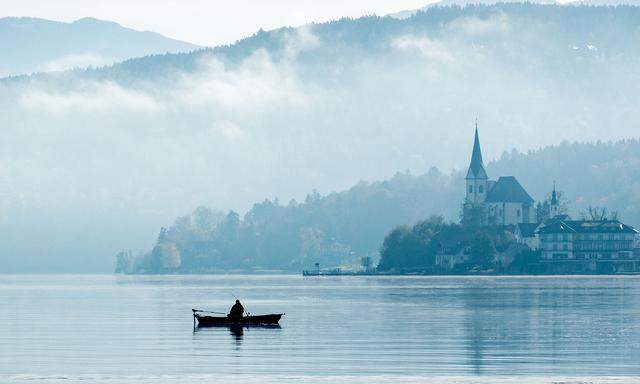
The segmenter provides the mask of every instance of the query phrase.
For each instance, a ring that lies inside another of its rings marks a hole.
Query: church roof
[[[476,125],[474,142],[472,155],[470,165],[467,172],[466,179],[475,179],[473,178],[487,179],[488,177],[483,164],[482,155],[479,140],[478,130]]]
[[[537,223],[519,223],[518,226],[518,230],[521,236],[526,238],[530,238],[535,236],[535,232],[539,224]]]
[[[526,203],[533,203],[534,201],[526,191],[520,184],[514,176],[502,176],[498,180],[488,193],[486,197],[485,201],[494,203],[503,202]]]

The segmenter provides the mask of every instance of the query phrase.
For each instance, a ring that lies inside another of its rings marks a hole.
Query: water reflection
[[[236,345],[241,345],[242,343],[244,332],[243,327],[238,325],[229,326],[230,335],[231,334],[235,340]]]
[[[369,277],[305,279],[299,276],[146,276],[121,278],[110,276],[23,276],[0,276],[0,383],[9,375],[51,375],[61,373],[74,377],[105,375],[112,382],[125,382],[120,375],[155,378],[159,375],[204,375],[206,382],[220,382],[241,372],[271,383],[285,376],[310,375],[362,376],[361,384],[386,375],[415,376],[416,381],[429,375],[491,377],[499,375],[640,375],[640,277]],[[281,327],[195,328],[190,336],[191,307],[227,308],[231,290],[258,313],[287,312]],[[40,320],[43,307],[56,322],[56,328]],[[86,322],[87,313],[92,313],[92,322]]]
[[[206,326],[202,326],[194,325],[193,332],[194,336],[197,336],[198,333],[210,331],[219,333],[220,331],[224,330],[228,331],[229,335],[230,335],[237,346],[241,345],[245,335],[245,329],[279,330],[283,328],[277,323],[276,325],[228,325]]]
[[[639,327],[629,310],[630,303],[637,304],[637,291],[625,287],[625,281],[597,280],[589,281],[585,279],[573,285],[570,281],[553,281],[554,285],[534,284],[528,281],[515,284],[494,285],[489,288],[473,284],[459,290],[464,310],[462,322],[468,367],[473,374],[495,374],[506,369],[527,366],[545,366],[547,373],[564,373],[568,362],[589,367],[595,366],[603,355],[620,367],[625,367],[629,361],[629,356],[637,354],[640,341],[638,335],[628,331]]]

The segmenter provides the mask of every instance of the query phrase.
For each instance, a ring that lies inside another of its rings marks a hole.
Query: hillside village
[[[428,273],[508,272],[515,273],[629,273],[640,272],[640,245],[637,229],[618,220],[617,213],[607,214],[606,208],[590,208],[580,220],[572,219],[568,214],[554,183],[549,199],[535,205],[534,200],[514,176],[500,176],[497,181],[489,179],[483,161],[477,124],[470,164],[465,178],[466,194],[462,207],[462,221],[456,232],[446,227],[435,233],[429,243],[435,254],[433,266],[423,270]],[[484,239],[485,258],[476,254],[479,238]],[[497,240],[500,235],[508,240]]]

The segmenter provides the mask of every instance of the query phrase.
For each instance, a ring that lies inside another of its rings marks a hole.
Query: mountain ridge
[[[152,31],[139,31],[125,27],[115,22],[88,17],[69,22],[63,22],[32,17],[6,17],[0,19],[0,48],[14,54],[0,64],[0,76],[4,77],[21,75],[37,72],[46,72],[63,70],[78,67],[98,66],[115,63],[126,59],[156,53],[190,51],[202,48],[197,45],[169,38]]]

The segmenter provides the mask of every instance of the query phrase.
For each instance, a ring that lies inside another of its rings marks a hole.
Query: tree
[[[116,264],[115,273],[122,273],[127,274],[132,272],[133,268],[133,264],[134,260],[130,251],[127,252],[123,251],[116,254]]]
[[[403,259],[406,239],[410,236],[410,232],[409,228],[405,226],[394,228],[385,238],[383,244],[380,250],[380,254],[381,258],[378,266],[378,270],[382,271],[386,271],[404,266]]]
[[[361,263],[360,263],[363,270],[368,271],[370,270],[373,264],[372,258],[370,256],[366,256],[361,258]]]
[[[462,214],[461,223],[463,227],[471,229],[474,228],[478,228],[486,224],[487,220],[487,214],[485,205],[483,204],[463,203],[462,210]]]
[[[495,247],[491,239],[486,233],[479,233],[472,241],[470,247],[469,253],[470,257],[470,261],[477,266],[484,267],[491,265],[495,254]]]
[[[509,273],[530,273],[529,267],[538,263],[539,252],[528,249],[523,249],[515,255],[514,259],[509,268]]]
[[[603,207],[592,206],[588,206],[588,208],[580,213],[583,220],[602,221],[608,220],[609,214],[607,208]],[[617,219],[617,211],[615,215]]]
[[[168,271],[176,269],[181,266],[181,255],[175,244],[171,243],[162,243],[155,246],[151,253],[151,265],[154,271]]]
[[[381,259],[377,269],[384,271],[394,269],[421,269],[433,266],[436,246],[432,243],[433,237],[444,229],[448,227],[442,216],[431,216],[429,219],[419,222],[412,227],[402,226],[395,229],[386,236],[380,251]]]
[[[220,233],[224,236],[230,240],[235,241],[238,235],[238,231],[240,227],[240,220],[239,216],[236,212],[232,210],[227,215],[225,219],[220,226]]]
[[[324,235],[323,232],[315,228],[302,228],[299,233],[301,246],[300,248],[300,257],[302,266],[307,265],[312,262],[315,263],[320,261],[323,248]]]
[[[213,231],[220,222],[224,219],[224,215],[220,212],[215,211],[209,208],[204,206],[200,206],[194,210],[192,215],[195,226],[200,230],[204,232],[208,232]]]

